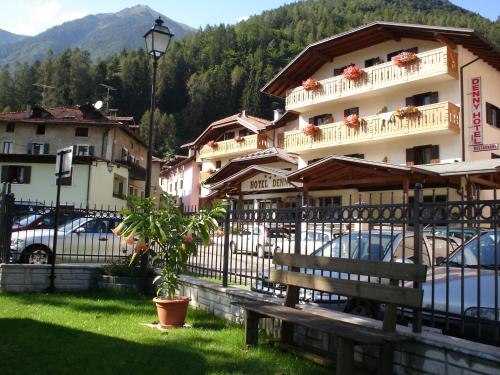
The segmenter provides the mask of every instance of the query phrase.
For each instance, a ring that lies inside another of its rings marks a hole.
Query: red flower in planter
[[[309,91],[310,90],[314,90],[318,89],[320,85],[318,81],[315,79],[311,77],[302,82],[302,86],[305,90]]]
[[[312,124],[308,124],[305,128],[304,126],[303,132],[305,135],[311,137],[315,135],[319,130],[319,129],[316,125]]]
[[[239,143],[240,142],[244,141],[244,138],[238,135],[234,137],[234,140]]]
[[[218,144],[217,143],[217,142],[213,140],[209,140],[211,141],[207,142],[207,145],[211,148],[216,148]]]
[[[350,80],[356,80],[360,78],[362,76],[363,72],[358,66],[354,65],[350,66],[348,66],[348,67],[344,69],[342,74],[345,79]]]
[[[417,61],[418,58],[416,54],[412,52],[406,51],[404,51],[399,54],[393,57],[392,56],[392,60],[395,65],[399,67],[404,67],[416,61]]]
[[[355,113],[344,118],[344,122],[346,126],[351,127],[355,127],[359,125],[360,124],[360,120],[358,116]]]

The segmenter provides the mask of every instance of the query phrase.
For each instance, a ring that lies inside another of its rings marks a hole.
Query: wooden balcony
[[[442,102],[418,107],[419,113],[404,117],[394,116],[392,121],[382,119],[380,114],[362,118],[362,124],[355,128],[347,127],[343,121],[319,126],[319,131],[313,136],[307,136],[300,130],[285,132],[284,141],[285,152],[296,153],[302,153],[323,148],[363,142],[367,142],[432,132],[439,133],[459,133],[460,129],[459,120],[460,108],[449,102]]]
[[[230,156],[242,155],[254,152],[260,149],[265,149],[267,146],[267,137],[263,134],[252,134],[254,135],[245,136],[242,141],[238,142],[233,139],[217,142],[217,147],[212,147],[205,145],[199,149],[197,157],[198,161],[202,159],[212,159]]]
[[[212,173],[205,171],[201,171],[199,175],[199,182],[202,183],[206,181],[213,173],[212,171]]]
[[[398,67],[391,61],[363,69],[364,73],[362,77],[355,81],[346,80],[342,75],[319,81],[320,87],[316,90],[307,91],[301,87],[286,91],[286,110],[305,109],[313,105],[350,96],[411,82],[440,76],[445,79],[458,79],[458,65],[457,54],[447,46],[436,49],[417,54],[418,61],[405,67]]]

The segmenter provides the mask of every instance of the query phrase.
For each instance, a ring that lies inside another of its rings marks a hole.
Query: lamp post
[[[155,97],[156,85],[157,61],[166,51],[174,35],[172,34],[167,26],[163,26],[164,21],[159,17],[155,20],[155,24],[144,36],[147,53],[153,57],[152,87],[151,92],[150,119],[148,132],[149,136],[148,141],[147,166],[146,171],[145,196],[148,198],[151,194],[152,158],[153,148],[154,126],[154,113],[156,105],[156,95]]]

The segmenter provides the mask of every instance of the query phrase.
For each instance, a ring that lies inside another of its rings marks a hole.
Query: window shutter
[[[486,102],[486,122],[491,125],[495,125],[493,124],[492,113],[492,105],[490,103]]]
[[[73,156],[74,158],[77,154],[77,145],[73,145],[72,148],[73,146]]]
[[[435,164],[440,162],[439,155],[439,145],[432,145],[431,148],[431,163]]]
[[[405,105],[408,106],[414,106],[415,104],[415,99],[412,95],[412,97],[406,97],[405,101]]]
[[[44,145],[44,154],[48,154],[49,152],[49,145],[50,144],[46,143]]]
[[[415,149],[413,148],[408,148],[410,149],[406,149],[406,164],[407,166],[411,166],[415,164]]]
[[[22,167],[22,180],[24,184],[28,184],[30,183],[31,167]]]
[[[32,143],[28,143],[27,149],[27,153],[30,154],[32,154]]]
[[[349,109],[345,109],[344,112],[344,117],[346,117],[350,115],[350,113]]]
[[[89,156],[93,156],[94,154],[94,145],[89,145],[88,152]]]
[[[8,170],[8,166],[2,166],[1,173],[1,182],[7,182],[7,176]]]
[[[438,103],[439,101],[438,92],[431,92],[430,95],[430,103],[433,104]]]

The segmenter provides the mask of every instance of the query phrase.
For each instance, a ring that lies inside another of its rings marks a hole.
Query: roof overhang
[[[378,44],[390,40],[399,40],[403,38],[407,38],[437,41],[449,45],[461,45],[482,59],[500,72],[500,50],[482,36],[471,29],[433,26],[376,21],[372,23],[338,34],[311,44],[304,49],[269,82],[260,91],[276,96],[284,97],[287,89],[299,86],[301,81],[309,77],[322,66],[326,63],[332,61],[335,57]]]

